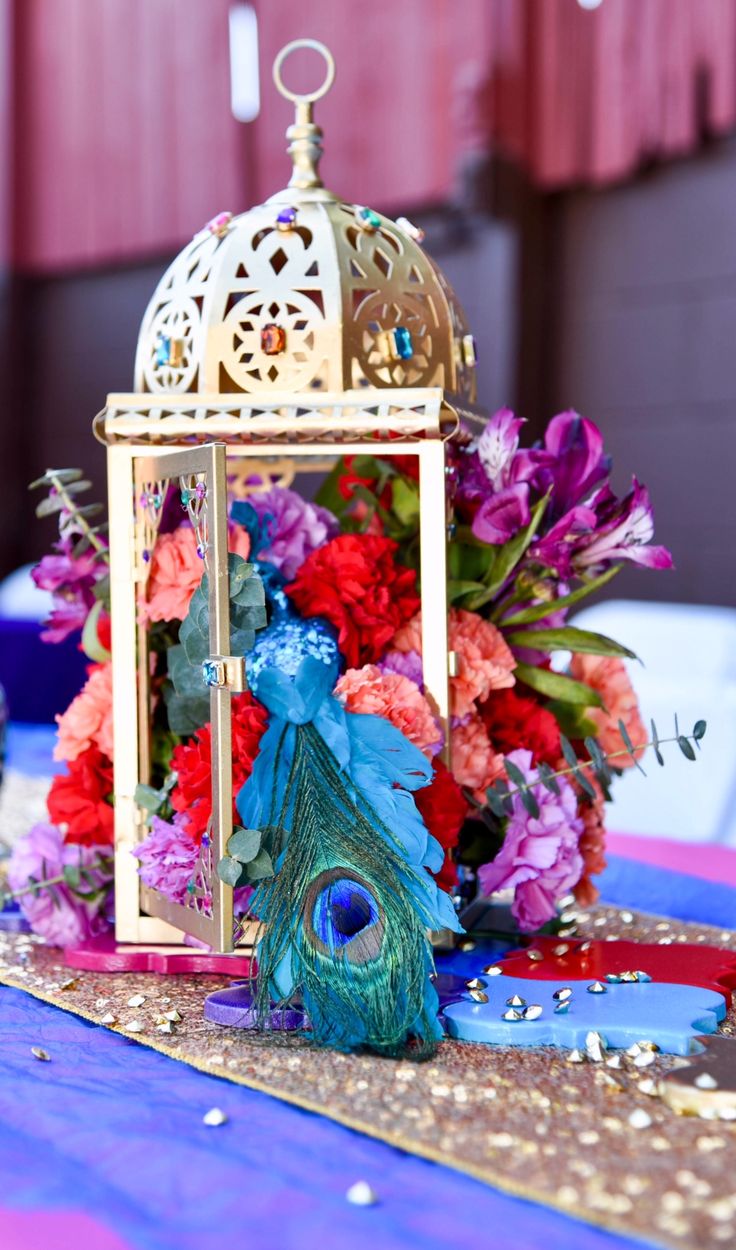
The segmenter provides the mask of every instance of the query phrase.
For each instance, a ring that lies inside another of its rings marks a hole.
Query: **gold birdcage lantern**
[[[186,933],[225,953],[233,949],[233,891],[215,871],[232,833],[231,693],[245,688],[244,659],[230,655],[227,544],[227,483],[257,475],[289,483],[301,471],[323,470],[343,455],[418,456],[424,689],[435,712],[448,727],[448,696],[446,443],[459,431],[460,418],[475,420],[475,347],[459,303],[443,275],[421,246],[422,233],[404,219],[393,221],[367,207],[345,203],[323,186],[318,172],[322,133],[313,120],[313,105],[332,85],[335,69],[330,51],[315,41],[301,39],[284,47],[273,66],[276,86],[296,107],[295,123],[286,131],[293,168],[288,187],[239,217],[223,212],[194,237],[165,272],[146,310],[138,340],[134,393],[109,395],[94,430],[108,448],[113,669],[116,940],[139,943],[177,943]],[[198,869],[198,888],[186,904],[177,904],[141,884],[133,851],[145,833],[145,815],[136,802],[136,790],[150,778],[151,698],[147,635],[140,618],[166,485],[180,483],[208,574],[212,745],[212,823]],[[304,46],[320,53],[328,69],[321,87],[309,94],[295,95],[282,83],[282,64],[291,51]]]

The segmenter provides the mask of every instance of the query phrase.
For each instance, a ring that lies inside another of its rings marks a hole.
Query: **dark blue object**
[[[15,721],[52,724],[56,714],[64,711],[79,692],[86,679],[89,661],[79,649],[79,635],[57,644],[44,643],[40,637],[42,626],[34,621],[0,618],[0,683],[5,690],[10,718]]]

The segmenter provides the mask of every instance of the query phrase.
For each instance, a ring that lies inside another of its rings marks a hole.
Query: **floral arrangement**
[[[238,572],[249,559],[265,582],[270,617],[283,610],[326,631],[320,645],[336,646],[338,676],[331,694],[347,712],[383,718],[425,757],[427,781],[409,798],[445,856],[432,875],[458,906],[474,891],[513,890],[513,915],[520,928],[533,931],[554,920],[560,900],[571,892],[586,905],[598,895],[592,878],[605,866],[605,806],[619,772],[637,766],[648,745],[663,762],[656,726],[649,741],[624,662],[633,653],[616,641],[571,625],[568,616],[582,600],[609,583],[624,563],[665,570],[673,563],[667,549],[652,544],[653,521],[648,492],[635,480],[623,499],[613,494],[601,434],[592,422],[568,411],[553,418],[539,447],[521,447],[522,421],[505,409],[491,418],[480,437],[448,444],[447,478],[454,518],[449,545],[449,640],[455,655],[449,745],[425,695],[422,678],[420,599],[418,589],[419,497],[417,457],[347,457],[336,464],[314,503],[269,482],[230,506],[231,604],[245,603]],[[90,662],[86,684],[59,719],[55,757],[64,769],[52,782],[48,798],[49,823],[36,826],[14,849],[7,882],[34,928],[53,942],[68,944],[103,930],[110,916],[113,757],[107,547],[96,505],[81,504],[88,485],[77,470],[50,472],[33,485],[49,490],[38,511],[59,516],[59,541],[33,572],[35,584],[53,592],[54,606],[44,636],[53,643],[77,632]],[[187,897],[211,813],[209,697],[184,679],[181,657],[191,639],[192,603],[200,592],[203,569],[193,528],[170,487],[151,563],[142,618],[148,623],[153,679],[153,776],[137,797],[150,815],[150,834],[136,851],[142,880],[178,902]],[[233,698],[233,772],[236,797],[253,772],[268,723],[267,711],[252,690]],[[236,809],[236,838],[249,845],[227,878],[237,885],[237,911],[247,915],[253,885],[273,870],[267,853],[246,836]],[[700,721],[688,736],[675,729],[674,741],[691,760],[706,728]]]

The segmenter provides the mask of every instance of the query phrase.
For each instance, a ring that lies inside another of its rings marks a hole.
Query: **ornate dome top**
[[[296,122],[286,131],[294,170],[288,187],[259,206],[237,216],[224,212],[212,220],[181,252],[163,276],[147,308],[140,331],[136,359],[136,391],[154,394],[247,393],[262,396],[299,392],[341,392],[367,388],[443,388],[449,396],[472,405],[475,398],[475,347],[461,308],[447,280],[421,247],[421,232],[403,218],[395,222],[363,206],[343,203],[323,186],[318,173],[322,131],[312,120],[312,104],[330,88],[335,65],[326,47],[313,41],[299,40],[283,49],[273,67],[277,88],[296,104]],[[290,93],[281,80],[282,61],[296,47],[312,47],[323,55],[329,68],[323,86],[307,96]]]

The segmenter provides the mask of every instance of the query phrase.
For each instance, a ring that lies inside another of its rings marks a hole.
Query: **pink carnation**
[[[187,904],[190,898],[189,889],[190,883],[197,884],[198,865],[201,851],[200,846],[186,831],[185,816],[178,812],[170,823],[157,816],[153,816],[151,831],[133,852],[139,863],[138,873],[144,885],[159,892],[172,901],[179,904]],[[237,887],[233,894],[234,912],[237,918],[245,914],[254,891],[252,886]]]
[[[31,879],[40,881],[61,876],[65,868],[83,868],[88,876],[78,887],[86,894],[93,895],[112,883],[110,849],[66,844],[61,831],[54,825],[40,822],[15,844],[8,867],[7,880],[12,891],[24,891]],[[104,893],[88,900],[82,898],[65,883],[58,884],[20,894],[18,901],[24,915],[34,930],[53,945],[64,947],[73,945],[105,931],[110,925],[104,913],[108,899]]]
[[[494,861],[480,867],[478,876],[485,895],[508,887],[515,891],[512,913],[523,930],[536,930],[554,916],[557,901],[577,884],[583,871],[583,858],[579,847],[584,828],[583,821],[578,814],[576,794],[565,778],[558,778],[559,796],[538,783],[538,771],[532,767],[532,752],[516,749],[507,758],[517,766],[532,785],[531,791],[538,805],[539,816],[528,814],[517,792],[512,799],[513,811],[507,822],[506,834],[500,852]]]
[[[479,715],[473,713],[454,725],[451,732],[451,766],[453,775],[458,784],[472,791],[477,801],[486,804],[486,790],[499,777],[503,774],[503,757],[494,751],[484,724]]]
[[[73,761],[93,745],[106,757],[113,759],[112,690],[112,665],[108,662],[93,668],[83,688],[62,715],[57,715],[58,736],[53,755],[55,760]]]
[[[484,701],[492,691],[512,687],[515,683],[513,671],[517,662],[498,628],[475,613],[460,609],[451,609],[449,617],[449,646],[458,658],[458,674],[450,679],[451,714],[461,719],[475,710],[476,704]],[[392,647],[403,654],[414,650],[421,655],[421,614],[417,614],[410,622],[399,630],[394,637]]]
[[[432,757],[442,747],[442,734],[428,702],[415,683],[409,678],[392,671],[382,671],[375,665],[366,665],[358,669],[349,669],[338,680],[335,691],[349,712],[377,715],[387,719],[428,756]]]
[[[182,620],[186,617],[190,601],[201,581],[204,570],[203,560],[197,553],[197,540],[191,524],[184,523],[172,532],[159,535],[152,554],[150,574],[147,585],[147,598],[140,611],[141,622]],[[233,526],[230,531],[228,545],[230,552],[247,559],[250,552],[250,537],[241,526]]]

